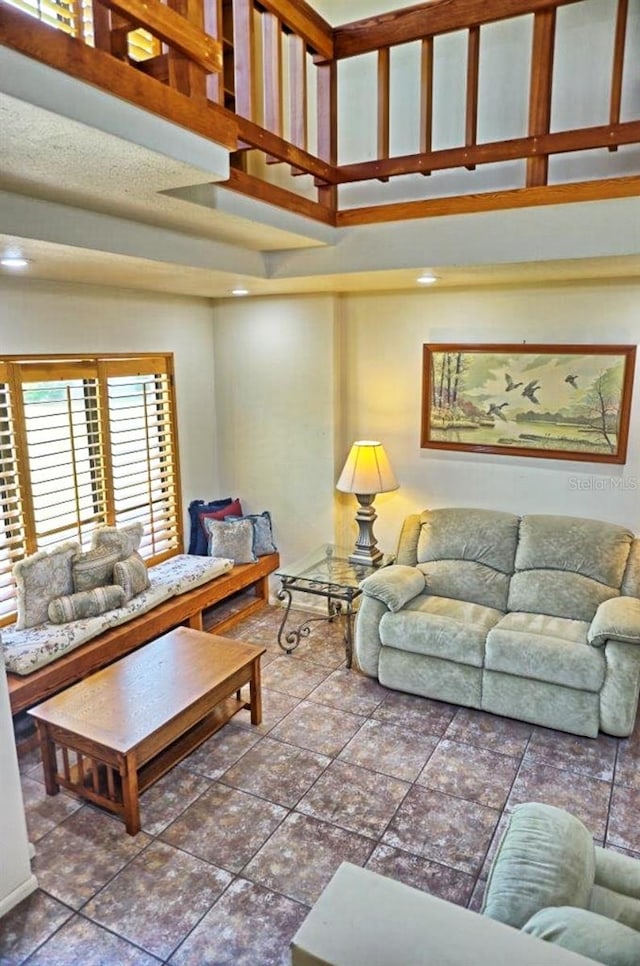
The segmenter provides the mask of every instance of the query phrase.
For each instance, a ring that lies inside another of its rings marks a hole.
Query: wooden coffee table
[[[140,829],[138,795],[244,708],[250,709],[252,725],[261,723],[261,695],[260,658],[265,648],[187,628],[179,627],[30,710],[36,719],[40,738],[47,794],[57,795],[61,785],[90,801],[122,817],[128,833],[134,836]],[[241,700],[240,688],[249,683],[250,702]]]

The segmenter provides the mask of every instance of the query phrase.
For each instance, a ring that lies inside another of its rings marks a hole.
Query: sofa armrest
[[[633,597],[620,596],[605,601],[600,604],[593,619],[587,635],[588,643],[596,647],[602,646],[611,639],[627,643],[640,644],[640,599]]]
[[[365,595],[376,599],[385,604],[389,610],[395,612],[401,609],[411,600],[424,591],[426,582],[424,574],[416,568],[408,565],[391,565],[366,578],[361,582],[360,587]]]

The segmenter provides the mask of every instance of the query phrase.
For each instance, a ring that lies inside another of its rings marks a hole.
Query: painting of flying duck
[[[422,421],[421,446],[425,448],[608,463],[625,463],[626,455],[636,347],[627,345],[465,344],[424,344],[423,350]]]

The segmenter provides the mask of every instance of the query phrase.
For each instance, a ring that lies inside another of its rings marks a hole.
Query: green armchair
[[[595,846],[588,830],[577,818],[560,809],[540,803],[528,803],[516,807],[511,815],[490,872],[482,908],[484,915],[609,966],[640,966],[640,860]]]

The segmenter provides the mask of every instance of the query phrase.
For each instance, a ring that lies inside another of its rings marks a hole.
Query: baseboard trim
[[[9,894],[0,900],[0,918],[7,913],[15,906],[38,888],[38,883],[35,875],[31,874],[28,878]]]

